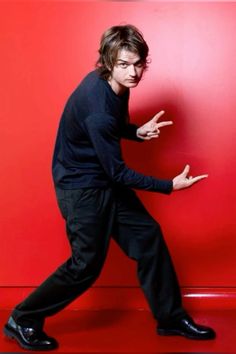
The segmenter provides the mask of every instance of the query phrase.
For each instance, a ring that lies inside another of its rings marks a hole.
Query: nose
[[[129,66],[129,75],[133,77],[135,77],[137,73],[136,74],[136,69],[134,65],[132,64],[130,65]]]

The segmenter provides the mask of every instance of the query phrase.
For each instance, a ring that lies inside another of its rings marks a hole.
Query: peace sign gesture
[[[160,128],[166,126],[171,125],[174,123],[171,121],[163,121],[158,123],[158,121],[163,114],[166,113],[163,111],[161,111],[155,115],[152,119],[137,129],[137,133],[136,131],[137,137],[138,137],[144,140],[149,140],[153,138],[158,138],[160,134]]]

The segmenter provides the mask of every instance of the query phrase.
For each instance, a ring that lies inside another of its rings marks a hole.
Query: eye
[[[124,68],[124,69],[128,67],[128,64],[124,62],[117,64],[120,66],[118,67]]]
[[[144,67],[144,63],[142,62],[138,62],[138,64],[137,62],[135,66],[138,68],[140,68]]]

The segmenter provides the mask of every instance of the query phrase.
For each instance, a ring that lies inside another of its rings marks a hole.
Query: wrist
[[[143,140],[143,138],[141,134],[140,133],[140,129],[139,127],[136,131],[136,137]]]
[[[173,190],[174,191],[178,190],[175,179],[175,177],[172,181],[172,184],[173,188],[172,186]]]

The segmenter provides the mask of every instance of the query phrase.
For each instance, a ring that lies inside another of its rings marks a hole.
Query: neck
[[[116,94],[116,95],[120,96],[124,94],[127,90],[127,88],[121,85],[120,85],[115,81],[111,78],[110,78],[107,80],[112,89]]]

